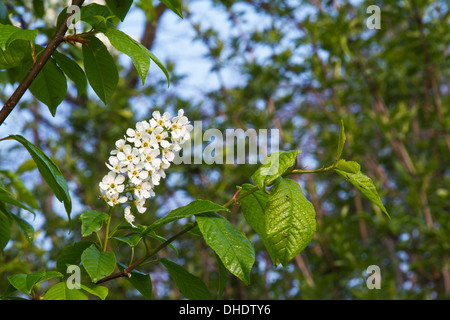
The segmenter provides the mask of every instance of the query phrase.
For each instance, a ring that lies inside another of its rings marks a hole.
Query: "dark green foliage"
[[[370,30],[366,24],[370,2],[324,1],[213,1],[206,15],[212,19],[219,14],[228,18],[227,30],[194,13],[195,6],[177,1],[162,1],[155,6],[136,1],[106,1],[107,6],[91,4],[82,8],[83,30],[77,30],[82,41],[60,45],[32,87],[4,124],[12,134],[30,137],[15,139],[28,149],[1,141],[0,262],[0,294],[4,299],[21,293],[48,299],[208,298],[223,297],[227,299],[447,299],[450,295],[450,218],[450,180],[448,166],[450,162],[450,62],[448,48],[450,41],[450,8],[446,1],[379,1],[382,28]],[[271,176],[261,176],[262,164],[196,164],[172,166],[154,198],[147,201],[148,212],[137,216],[137,229],[123,224],[121,212],[113,212],[109,243],[105,244],[105,224],[109,224],[104,202],[100,200],[98,183],[106,173],[105,165],[114,142],[139,120],[148,119],[154,110],[175,112],[182,108],[191,120],[203,120],[203,128],[280,129],[282,164],[271,169]],[[39,52],[42,41],[33,29],[37,21],[42,24],[37,33],[50,39],[54,33],[56,21],[46,21],[41,1],[12,1],[16,6],[0,6],[0,81],[2,102],[9,98],[9,85],[16,86]],[[158,60],[151,52],[154,38],[138,42],[119,30],[129,10],[146,10],[148,32],[173,39],[157,27],[161,15],[176,14],[191,26],[192,43],[203,47],[210,74],[218,80],[217,86],[195,82],[192,96],[182,94],[194,86],[178,73],[177,65],[192,57],[187,48],[180,48],[180,61]],[[64,286],[67,264],[81,266],[82,288],[74,294]],[[122,272],[154,250],[158,252],[124,277],[99,285],[91,283],[114,274],[114,265]],[[381,267],[381,290],[371,290],[365,285],[369,265]],[[97,34],[105,33],[114,48],[127,56],[123,66]],[[163,244],[188,226],[190,232],[183,233],[168,249]],[[11,26],[9,14],[24,22],[23,31]],[[15,124],[13,114],[24,115],[22,125]],[[53,196],[67,207],[55,209]],[[165,75],[152,72],[153,61]],[[46,241],[46,246],[36,242],[37,233]],[[95,218],[82,215],[95,210]],[[65,8],[55,6],[55,12],[64,12]],[[39,106],[42,101],[52,113]],[[73,219],[70,234],[68,220]]]

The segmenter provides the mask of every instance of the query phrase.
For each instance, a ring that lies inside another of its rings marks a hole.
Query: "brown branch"
[[[357,213],[359,228],[362,241],[363,244],[365,248],[367,248],[369,244],[368,238],[369,238],[366,224],[364,220],[363,213],[364,213],[363,208],[363,206],[360,194],[356,188],[352,188],[354,189],[354,200]]]
[[[309,287],[314,287],[315,285],[314,281],[311,274],[309,267],[305,263],[303,259],[301,252],[299,255],[295,256],[295,261],[300,270],[305,278],[306,282]]]
[[[450,267],[448,262],[447,262],[446,262],[442,268],[442,274],[443,278],[444,290],[445,296],[450,296]],[[448,261],[448,256],[446,260],[446,261]]]
[[[64,40],[64,35],[68,29],[67,22],[73,13],[68,14],[44,50],[39,56],[37,60],[33,65],[28,73],[22,81],[8,100],[0,111],[0,125],[2,124],[12,111],[36,77],[50,58],[52,54],[56,49]],[[73,0],[71,5],[75,5],[79,7],[83,4],[84,0]]]

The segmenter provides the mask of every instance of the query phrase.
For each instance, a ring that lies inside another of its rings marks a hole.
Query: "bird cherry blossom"
[[[135,128],[128,128],[124,137],[115,142],[115,148],[111,151],[106,166],[110,171],[103,178],[99,184],[101,197],[110,207],[125,204],[124,217],[129,224],[134,227],[135,217],[132,212],[134,207],[137,212],[142,213],[146,211],[145,203],[147,199],[155,196],[154,187],[160,184],[160,180],[166,177],[165,170],[169,168],[175,157],[174,152],[181,150],[180,145],[190,138],[190,133],[193,128],[181,108],[173,119],[167,111],[162,114],[158,111],[152,112],[152,119],[137,122]]]

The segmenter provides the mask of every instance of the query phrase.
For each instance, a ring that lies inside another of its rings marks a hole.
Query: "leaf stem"
[[[112,215],[112,213],[113,207],[110,207],[108,213],[108,217],[109,215],[106,225],[105,237],[104,242],[103,251],[106,251],[107,249],[107,245],[109,238],[109,231]]]
[[[98,232],[96,232],[97,237],[99,242],[100,247],[104,247],[103,246],[101,239],[101,238]]]

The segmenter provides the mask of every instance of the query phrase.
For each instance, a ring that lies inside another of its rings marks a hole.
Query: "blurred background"
[[[154,110],[169,111],[173,116],[181,107],[191,121],[203,120],[203,129],[279,129],[281,134],[280,150],[301,149],[298,166],[312,169],[330,165],[334,159],[341,119],[345,126],[347,139],[342,158],[359,162],[363,172],[372,178],[391,217],[390,221],[348,183],[332,173],[296,176],[316,210],[318,226],[314,241],[285,268],[274,267],[259,238],[245,221],[239,207],[234,206],[227,218],[253,241],[256,251],[256,260],[251,276],[251,285],[246,286],[230,274],[224,299],[448,299],[450,295],[450,80],[450,10],[448,1],[410,0],[363,1],[237,0],[185,0],[183,20],[157,1],[136,0],[119,28],[149,48],[170,70],[170,88],[163,74],[154,63],[143,87],[129,57],[115,53],[120,73],[119,87],[106,107],[92,91],[79,97],[71,82],[66,98],[53,118],[46,107],[28,93],[0,128],[0,135],[21,134],[40,147],[57,162],[69,184],[74,204],[72,230],[69,234],[66,214],[29,159],[28,153],[16,143],[0,142],[0,175],[5,186],[14,183],[14,174],[24,182],[22,198],[26,200],[31,192],[36,198],[37,218],[25,211],[17,212],[36,228],[36,240],[31,246],[16,228],[0,260],[0,295],[6,288],[10,274],[54,269],[58,252],[81,238],[78,215],[85,210],[107,210],[99,198],[98,183],[107,172],[105,163],[116,140],[138,121],[148,119]],[[225,204],[233,195],[237,186],[249,182],[258,165],[191,165],[171,166],[166,180],[155,189],[157,196],[147,202],[148,212],[135,218],[138,224],[148,224],[175,208],[198,198]],[[5,0],[8,18],[21,27],[40,30],[36,42],[44,45],[53,34],[57,17],[68,1],[35,1]],[[178,255],[169,249],[159,254],[183,265],[206,282],[212,293],[218,289],[218,272],[214,254],[197,235],[188,234],[174,242]],[[150,263],[139,270],[151,273],[154,299],[182,299],[164,268],[159,263]],[[108,282],[109,299],[140,299],[140,294],[124,279]],[[16,87],[7,71],[0,72],[0,99],[5,102]],[[369,265],[379,265],[381,273],[381,290],[369,290],[366,285]],[[380,9],[380,29],[369,29],[367,8],[375,3]],[[120,261],[127,264],[132,252],[127,245],[113,242]],[[64,44],[59,49],[82,63],[81,46]],[[183,228],[184,219],[160,229],[160,235],[169,237]],[[146,248],[142,245],[135,250],[135,257],[140,257]]]

